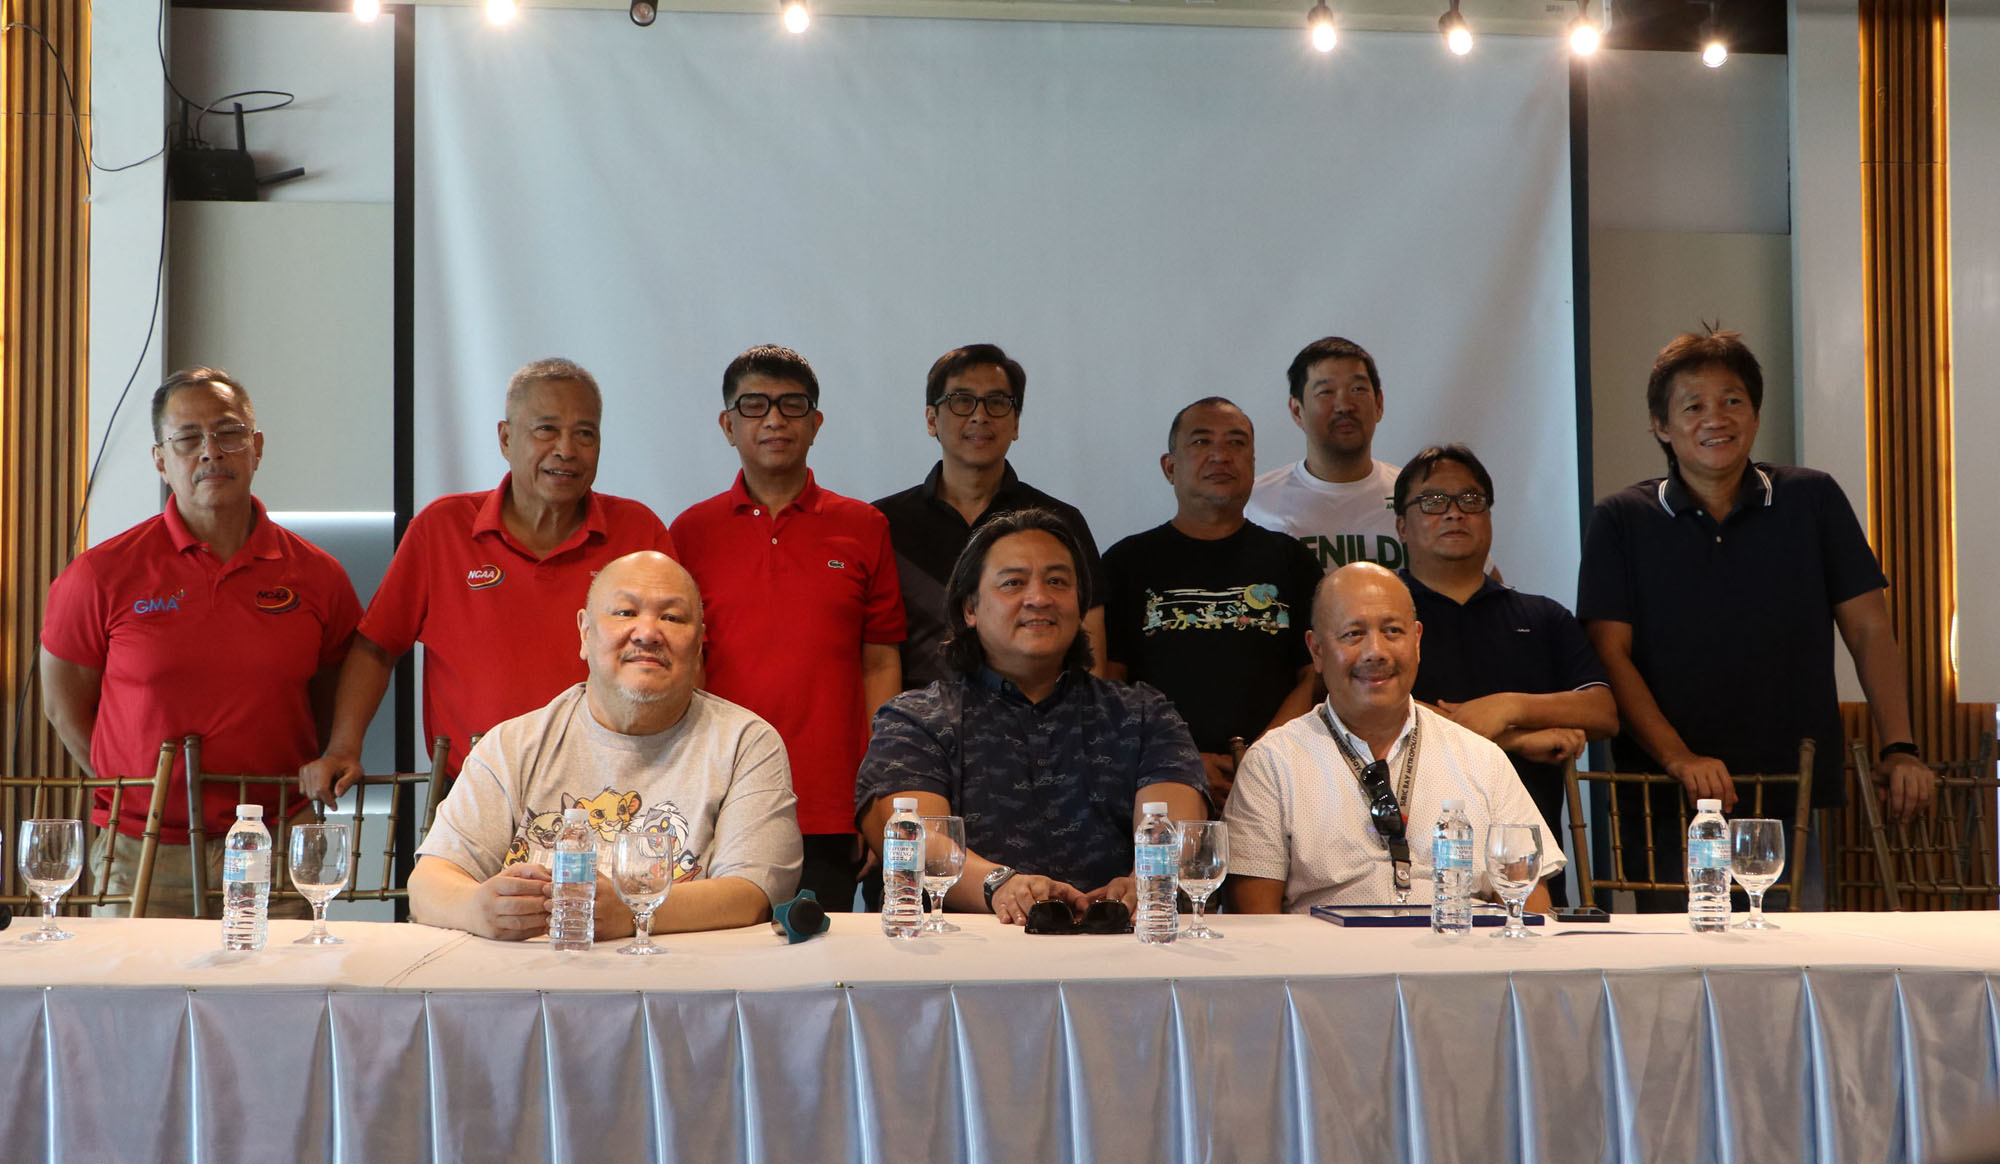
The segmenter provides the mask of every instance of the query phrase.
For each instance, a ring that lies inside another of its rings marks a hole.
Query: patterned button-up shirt
[[[954,675],[892,699],[877,713],[872,741],[857,777],[857,819],[878,798],[915,791],[941,794],[965,820],[967,847],[981,857],[1091,890],[1132,871],[1133,808],[1140,788],[1162,783],[1186,784],[1206,794],[1205,771],[1184,723],[1169,701],[1149,685],[1112,683],[1083,673],[1066,673],[1051,697],[1034,704],[1013,683],[984,668],[972,675]]]

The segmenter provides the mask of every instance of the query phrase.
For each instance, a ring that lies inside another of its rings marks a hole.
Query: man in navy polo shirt
[[[1895,816],[1918,814],[1932,803],[1935,781],[1912,741],[1902,650],[1894,638],[1884,595],[1887,581],[1841,488],[1830,476],[1812,469],[1751,462],[1762,397],[1761,368],[1737,333],[1682,334],[1660,352],[1646,391],[1652,431],[1667,455],[1668,475],[1642,482],[1600,501],[1585,533],[1577,609],[1611,683],[1623,728],[1612,749],[1620,770],[1669,772],[1681,782],[1688,799],[1719,798],[1728,812],[1738,798],[1732,772],[1782,773],[1795,769],[1800,738],[1817,742],[1811,803],[1826,807],[1843,802],[1842,730],[1838,712],[1831,631],[1837,629],[1851,654],[1884,746],[1875,775]],[[1677,868],[1683,843],[1671,798],[1655,805],[1656,859]],[[1661,894],[1641,907],[1682,908],[1685,894]],[[1765,815],[1784,816],[1792,809],[1766,797]],[[1627,829],[1644,829],[1636,810],[1626,817]]]
[[[1427,447],[1402,468],[1396,484],[1397,529],[1408,555],[1400,576],[1411,592],[1425,645],[1412,696],[1502,747],[1546,822],[1560,830],[1565,802],[1563,763],[1580,756],[1586,743],[1617,731],[1617,708],[1602,668],[1580,624],[1562,604],[1542,596],[1522,593],[1491,579],[1484,571],[1492,540],[1493,480],[1484,466],[1465,444]],[[1550,896],[1563,901],[1563,873],[1549,880]]]

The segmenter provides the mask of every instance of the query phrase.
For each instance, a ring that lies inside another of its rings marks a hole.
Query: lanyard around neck
[[[1420,737],[1421,717],[1413,719],[1395,793],[1397,808],[1404,818],[1404,836],[1400,839],[1385,837],[1370,823],[1370,829],[1383,840],[1389,852],[1399,905],[1406,903],[1411,889],[1411,868],[1408,840],[1408,810]],[[1322,718],[1365,795],[1368,791],[1362,775],[1365,765],[1347,740],[1345,734],[1334,720],[1327,703],[1322,702],[1319,708]]]

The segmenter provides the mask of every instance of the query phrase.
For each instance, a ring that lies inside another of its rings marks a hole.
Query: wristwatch
[[[1002,865],[997,867],[986,875],[983,882],[984,899],[990,913],[994,895],[1017,871],[1011,867]]]
[[[1901,741],[1883,745],[1878,754],[1878,760],[1885,761],[1891,756],[1901,754],[1921,758],[1920,750],[1914,742],[1906,741]]]

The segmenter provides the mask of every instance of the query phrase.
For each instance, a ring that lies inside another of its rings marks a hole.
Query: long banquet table
[[[1186,1161],[1203,1160],[1896,1161],[1928,1158],[1965,1121],[2000,1105],[2000,914],[1783,915],[1780,933],[1693,936],[1678,918],[1619,918],[1611,925],[1547,926],[1529,943],[1436,937],[1425,930],[1351,930],[1300,917],[1218,919],[1224,941],[1145,948],[1129,938],[1029,936],[982,918],[956,918],[962,933],[892,944],[869,917],[837,917],[833,934],[791,947],[763,928],[666,938],[667,956],[570,955],[414,925],[334,923],[343,947],[294,947],[306,922],[272,922],[270,948],[255,954],[221,952],[216,923],[64,919],[76,940],[40,947],[0,934],[0,1072],[0,1140],[6,1160],[193,1160]]]

